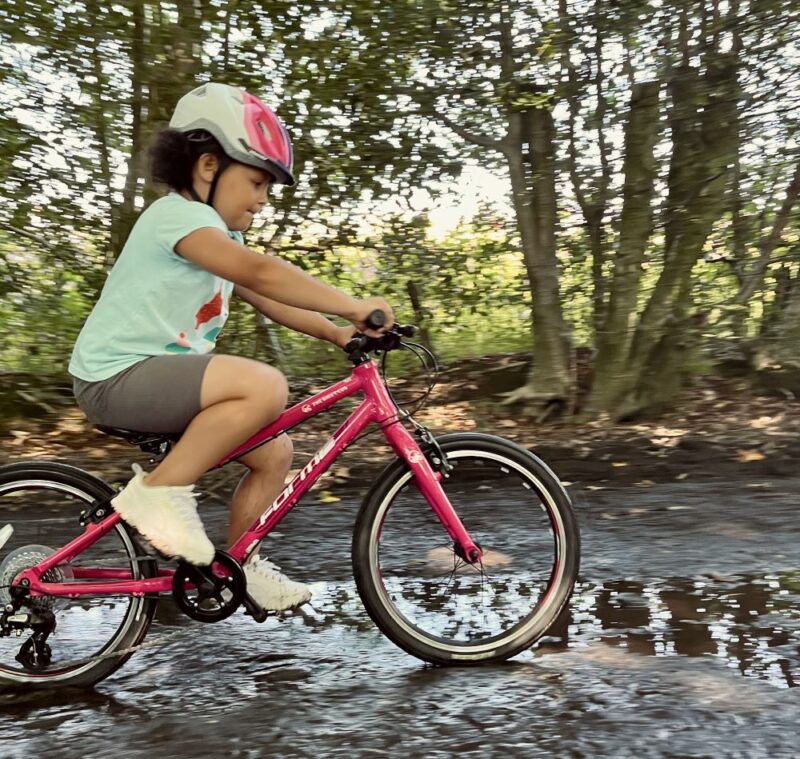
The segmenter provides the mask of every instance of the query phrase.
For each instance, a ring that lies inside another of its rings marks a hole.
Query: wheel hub
[[[0,564],[0,609],[13,601],[10,586],[14,579],[22,572],[33,567],[54,553],[54,549],[41,545],[31,545],[20,547],[8,553]],[[61,583],[73,577],[68,565],[60,565],[49,570],[41,576],[42,582]],[[30,601],[35,608],[52,610],[57,608],[57,598],[48,596],[40,596]]]

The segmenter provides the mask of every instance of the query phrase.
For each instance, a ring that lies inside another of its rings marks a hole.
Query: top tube
[[[210,471],[219,468],[259,446],[329,409],[340,401],[359,392],[364,392],[366,399],[372,402],[376,416],[373,420],[382,420],[397,413],[397,408],[391,400],[378,373],[377,364],[372,360],[355,367],[350,377],[339,381],[306,399],[295,404],[286,410],[274,421],[260,430],[239,446],[220,460]]]

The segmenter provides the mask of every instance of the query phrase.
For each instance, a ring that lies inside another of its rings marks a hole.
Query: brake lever
[[[383,334],[377,341],[379,344],[378,350],[388,351],[398,348],[401,342],[401,336],[399,333],[392,330]]]

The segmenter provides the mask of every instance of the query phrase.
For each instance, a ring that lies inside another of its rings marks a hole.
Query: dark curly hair
[[[156,133],[151,142],[149,150],[150,176],[154,182],[162,183],[179,192],[191,187],[193,167],[198,158],[205,153],[210,153],[224,161],[225,154],[219,143],[208,131],[200,130],[186,133],[173,129],[166,128]]]

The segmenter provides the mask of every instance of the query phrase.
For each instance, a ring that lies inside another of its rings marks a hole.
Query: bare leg
[[[210,360],[204,376],[201,391],[201,412],[194,418],[169,454],[145,479],[147,485],[188,485],[193,483],[224,456],[264,426],[278,417],[285,407],[288,393],[286,381],[281,373],[265,364],[239,357],[219,355]]]
[[[228,543],[231,547],[235,542],[266,509],[275,499],[283,488],[286,476],[291,466],[293,451],[291,440],[285,434],[251,452],[239,460],[251,470],[240,480],[231,503]]]

